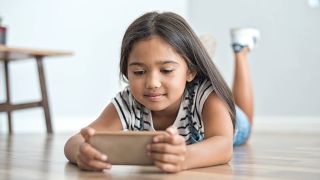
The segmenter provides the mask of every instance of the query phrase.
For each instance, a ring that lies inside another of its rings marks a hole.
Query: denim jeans
[[[234,146],[238,146],[244,144],[248,139],[250,135],[251,131],[251,125],[248,118],[244,112],[238,107],[236,105],[236,129],[234,137],[234,143],[233,141]]]

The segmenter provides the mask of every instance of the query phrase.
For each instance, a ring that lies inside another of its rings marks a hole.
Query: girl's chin
[[[148,104],[144,105],[144,106],[151,111],[161,111],[165,109],[166,107],[162,105],[163,106],[159,105],[153,105]]]

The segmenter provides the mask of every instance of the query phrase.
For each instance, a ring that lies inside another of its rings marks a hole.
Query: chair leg
[[[8,130],[9,134],[13,134],[12,122],[12,118],[11,113],[10,111],[7,112],[8,126]]]
[[[38,70],[40,85],[42,97],[42,104],[46,121],[46,123],[47,133],[49,134],[53,133],[52,125],[51,122],[51,118],[50,113],[48,100],[47,93],[46,85],[45,80],[44,70],[42,61],[43,57],[39,56],[40,57],[36,57]]]
[[[6,104],[10,104],[11,103],[10,96],[10,91],[9,74],[9,63],[8,61],[4,61],[5,78],[6,94]],[[12,134],[13,132],[12,124],[12,120],[11,111],[7,111],[8,126],[8,130],[9,134]]]

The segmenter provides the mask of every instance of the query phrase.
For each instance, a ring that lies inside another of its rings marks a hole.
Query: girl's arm
[[[231,118],[228,111],[227,107],[217,95],[213,91],[208,97],[204,105],[202,113],[203,122],[204,124],[205,140],[201,142],[187,146],[186,160],[183,166],[187,169],[199,167],[209,166],[213,165],[224,164],[230,161],[232,157],[233,151],[233,127]]]
[[[72,163],[77,164],[80,168],[88,170],[100,170],[110,168],[111,164],[107,163],[107,159],[106,155],[102,154],[95,149],[89,144],[87,142],[92,135],[93,135],[95,131],[117,131],[122,130],[122,126],[117,112],[113,104],[111,102],[104,110],[97,120],[93,122],[87,127],[82,129],[81,132],[71,137],[66,143],[64,149],[65,155],[68,160]]]
[[[150,156],[155,160],[155,164],[162,170],[166,172],[177,172],[186,169],[209,166],[227,163],[231,159],[233,151],[233,129],[232,122],[225,104],[213,93],[211,93],[204,104],[202,115],[205,131],[205,139],[201,142],[186,146],[184,138],[178,134],[177,130],[171,127],[167,129],[169,136],[158,136],[154,139],[154,143],[149,148]]]

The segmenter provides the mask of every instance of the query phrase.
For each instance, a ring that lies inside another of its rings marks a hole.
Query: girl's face
[[[187,81],[189,82],[193,80],[195,73],[189,70],[185,61],[170,45],[158,36],[152,36],[145,40],[138,41],[133,47],[128,59],[128,78],[130,87],[133,95],[137,101],[152,111],[159,111],[173,109],[178,109]]]

